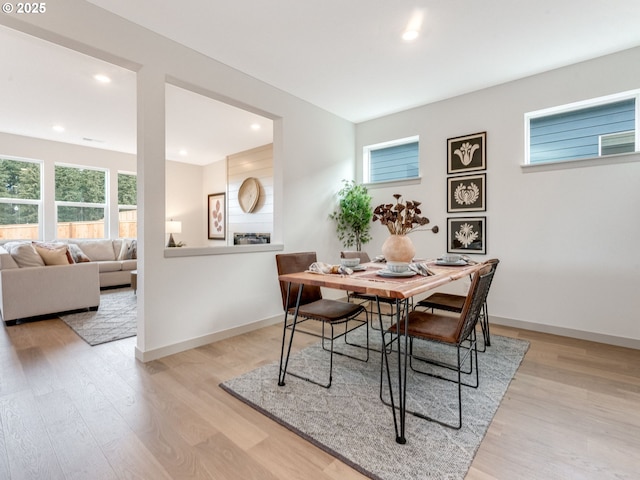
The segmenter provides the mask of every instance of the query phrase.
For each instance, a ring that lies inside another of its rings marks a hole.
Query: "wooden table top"
[[[482,267],[483,263],[461,266],[448,266],[436,265],[435,261],[427,261],[429,268],[437,274],[432,276],[424,276],[417,274],[411,277],[394,277],[390,278],[380,276],[375,273],[379,269],[384,268],[384,264],[378,263],[370,263],[364,264],[367,268],[362,271],[357,271],[350,275],[330,274],[322,274],[306,272],[279,275],[279,281],[337,289],[389,298],[406,299],[470,275]]]

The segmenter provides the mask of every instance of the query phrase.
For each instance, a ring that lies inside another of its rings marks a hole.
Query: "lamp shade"
[[[166,233],[172,234],[175,233],[181,233],[181,221],[175,221],[171,220],[166,222]]]

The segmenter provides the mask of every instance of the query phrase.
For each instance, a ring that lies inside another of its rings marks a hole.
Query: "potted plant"
[[[329,217],[337,222],[337,233],[339,239],[346,248],[355,247],[356,251],[361,251],[361,246],[371,240],[370,230],[371,220],[373,215],[371,205],[371,198],[366,187],[353,181],[343,180],[344,184],[343,188],[338,192],[338,209],[331,214]]]
[[[421,202],[413,201],[409,201],[403,202],[401,194],[394,194],[397,203],[381,204],[375,208],[373,214],[373,221],[379,221],[382,225],[386,226],[391,235],[386,239],[382,247],[382,252],[387,261],[400,262],[411,262],[415,254],[415,248],[411,240],[407,235],[412,232],[417,230],[429,223],[429,219],[425,217],[421,216],[422,212],[420,208]],[[430,229],[437,234],[437,226]]]

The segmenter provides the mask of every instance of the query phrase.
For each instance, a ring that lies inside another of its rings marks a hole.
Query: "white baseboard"
[[[640,339],[635,339],[591,332],[574,329],[518,320],[490,315],[490,322],[499,325],[518,328],[542,333],[546,333],[573,338],[629,348],[640,349]]]
[[[135,356],[139,361],[146,362],[198,347],[282,322],[284,315],[277,315],[256,322],[207,335],[156,349],[143,352],[136,345]],[[640,340],[590,332],[573,329],[506,318],[491,315],[490,322],[494,324],[538,332],[574,338],[640,350]]]
[[[222,331],[206,335],[185,341],[159,348],[147,351],[142,351],[135,347],[135,353],[136,359],[142,362],[149,362],[170,355],[178,353],[212,343],[275,324],[283,322],[283,315],[276,315],[276,316],[248,324]]]

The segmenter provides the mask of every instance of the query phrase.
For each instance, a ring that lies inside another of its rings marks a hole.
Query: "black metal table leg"
[[[407,359],[408,349],[408,337],[406,333],[408,325],[408,315],[404,314],[404,327],[402,330],[402,336],[398,331],[398,379],[400,426],[400,432],[397,431],[396,442],[402,444],[406,444],[405,431],[406,409],[406,389],[407,369],[408,357]],[[397,319],[396,324],[399,325],[402,320],[402,311],[408,312],[408,299],[405,299],[403,309],[400,309],[400,300],[396,300]],[[404,335],[404,349],[401,345],[401,340]]]
[[[397,332],[398,347],[397,351],[398,367],[398,397],[399,402],[398,409],[399,419],[396,413],[393,391],[386,347],[385,332],[383,325],[379,299],[377,299],[378,314],[382,339],[382,351],[384,367],[386,369],[391,405],[393,416],[397,443],[402,444],[406,444],[405,431],[406,407],[406,388],[407,368],[408,336],[404,334],[405,344],[403,349],[401,343],[401,332],[406,332],[407,324],[407,316],[405,313],[405,322],[404,329]],[[400,300],[396,298],[396,324],[399,325],[402,320],[402,311],[408,312],[408,299]],[[399,307],[402,301],[404,305],[402,309]]]

